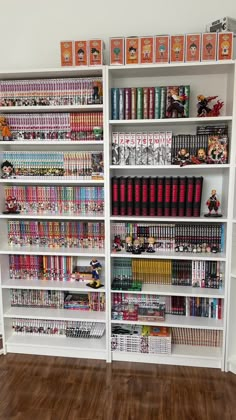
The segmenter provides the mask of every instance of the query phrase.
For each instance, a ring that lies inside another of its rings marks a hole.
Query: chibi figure
[[[121,250],[123,247],[122,242],[120,236],[121,235],[115,235],[113,246],[113,250],[116,252],[122,251]]]
[[[155,238],[153,237],[149,237],[148,240],[148,245],[147,250],[146,252],[150,253],[154,253],[155,251],[154,246],[155,242]]]
[[[6,214],[19,214],[20,212],[20,207],[17,201],[16,197],[12,196],[8,196],[5,203],[6,209],[3,213]]]
[[[95,48],[92,48],[91,51],[91,53],[93,56],[94,61],[98,61],[99,59],[100,51]]]
[[[224,103],[224,102],[217,100],[217,101],[213,106],[211,109],[208,105],[212,100],[213,100],[219,97],[218,96],[206,97],[203,95],[198,95],[197,97],[198,101],[197,105],[198,111],[197,115],[198,117],[215,116],[219,116],[220,114],[220,109],[223,107]]]
[[[84,58],[84,54],[85,54],[84,50],[81,48],[77,51],[78,59],[80,62],[83,62]]]
[[[214,188],[211,192],[211,195],[207,201],[206,204],[209,210],[209,212],[203,216],[207,217],[222,217],[222,214],[218,213],[218,210],[220,206],[220,202],[219,200],[215,189]],[[212,213],[213,209],[215,213],[212,214]]]
[[[15,172],[13,164],[6,160],[1,164],[1,168],[3,175],[2,174],[1,178],[15,178]]]
[[[92,258],[92,260],[90,262],[91,269],[93,281],[87,284],[87,286],[88,286],[95,289],[99,288],[103,286],[100,281],[100,272],[102,268],[102,266],[100,262],[95,258]]]
[[[180,55],[181,49],[181,45],[180,43],[176,43],[173,45],[173,49],[175,56],[176,60],[178,61]]]
[[[145,45],[143,48],[143,59],[146,60],[150,58],[151,52],[151,45]]]
[[[126,252],[132,252],[133,250],[132,239],[129,235],[128,238],[127,236],[125,240],[126,244]]]
[[[207,43],[206,45],[207,55],[210,56],[211,56],[211,52],[213,48],[213,45],[211,43]]]
[[[191,57],[195,57],[196,55],[197,49],[197,45],[194,43],[192,43],[189,48],[190,48],[190,51]]]
[[[12,140],[12,135],[10,130],[6,121],[6,118],[2,116],[0,116],[0,140],[3,139],[1,140],[7,141]]]
[[[132,253],[135,254],[141,254],[140,241],[138,238],[134,240],[133,243],[133,249]]]
[[[162,44],[162,45],[159,46],[159,51],[161,59],[162,57],[163,59],[166,51],[166,46]]]
[[[207,159],[205,150],[203,148],[199,148],[197,151],[197,155],[196,156],[192,156],[191,161],[192,163],[197,164],[202,164],[206,163]]]
[[[137,56],[136,58],[136,53],[137,49],[135,47],[131,46],[129,49],[129,58],[132,60],[136,60]]]
[[[188,150],[185,148],[181,148],[178,152],[177,156],[174,159],[173,163],[176,164],[180,165],[181,167],[186,165],[190,163],[191,163],[190,156]]]
[[[230,49],[230,43],[227,41],[223,41],[221,44],[221,54],[223,58],[228,58]]]
[[[185,111],[184,103],[186,99],[188,99],[186,95],[179,95],[176,89],[170,89],[168,98],[170,102],[170,104],[167,108],[167,113],[169,117],[171,117],[173,111],[177,111],[181,116],[182,117],[184,117]]]

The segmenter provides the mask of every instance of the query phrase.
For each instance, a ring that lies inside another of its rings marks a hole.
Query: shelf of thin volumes
[[[130,253],[130,252],[121,251],[119,252],[115,252],[111,253],[111,257],[114,258],[129,258],[152,259],[169,259],[192,260],[197,260],[220,261],[225,261],[226,257],[225,253],[189,253],[169,251],[164,251],[152,253],[148,253],[146,252],[138,255]]]
[[[89,77],[102,76],[102,73],[105,66],[94,66],[90,67],[88,66],[84,66],[78,67],[73,66],[69,67],[65,67],[51,68],[16,70],[4,70],[0,71],[0,80],[19,79],[51,78],[72,77],[77,77],[75,76],[84,77],[82,76]]]
[[[0,179],[0,183],[7,184],[47,184],[74,185],[102,185],[104,184],[104,180],[81,179],[77,178],[61,177],[49,177],[51,176],[45,177],[35,177],[33,178],[31,177],[26,176],[21,178]]]
[[[104,144],[103,141],[93,141],[91,140],[85,141],[55,140],[23,140],[17,141],[19,140],[15,140],[13,141],[0,141],[0,145],[9,146],[15,145],[18,146],[36,146],[40,145],[47,146],[65,146],[63,145],[69,146],[73,146],[77,145],[81,146],[86,145],[92,145],[99,146]]]
[[[65,256],[70,255],[68,256],[95,257],[105,257],[105,249],[88,249],[66,248],[45,248],[37,246],[19,247],[15,246],[6,246],[0,249],[0,255],[2,254],[6,255],[10,254],[19,255],[45,255]]]
[[[182,296],[214,298],[224,298],[224,289],[201,288],[186,286],[165,285],[159,284],[142,284],[142,291],[131,291],[111,290],[111,293],[121,293],[140,294],[144,295],[148,294],[161,295]]]
[[[92,105],[65,105],[51,106],[53,105],[47,106],[0,106],[0,112],[1,114],[8,113],[40,113],[51,112],[49,113],[56,112],[74,112],[97,111],[102,111],[103,109],[103,105],[98,104],[94,104]]]
[[[106,293],[105,286],[98,289],[94,289],[85,285],[90,282],[68,281],[64,281],[42,280],[35,280],[30,279],[26,280],[20,279],[10,279],[2,281],[2,289],[12,289],[10,288],[18,289],[25,289],[30,290],[28,289],[43,290],[55,290],[75,292],[101,292]]]
[[[77,321],[100,322],[106,322],[105,312],[86,311],[74,310],[63,309],[41,308],[15,307],[12,307],[3,314],[4,318],[18,318],[25,319],[32,318],[30,319],[56,320]]]
[[[101,359],[105,360],[107,358],[106,343],[106,336],[96,339],[90,338],[88,339],[51,336],[31,336],[14,334],[6,340],[6,348],[7,352],[44,355],[68,357],[74,357],[81,358],[81,357],[93,359]]]
[[[218,164],[220,165],[209,164],[193,165],[195,164],[191,165],[182,166],[176,165],[110,165],[110,169],[121,170],[151,170],[161,170],[172,169],[182,171],[190,169],[191,170],[198,170],[199,172],[199,169],[204,170],[202,169],[215,170],[224,169],[228,169],[230,168],[230,164]]]
[[[227,223],[228,219],[223,217],[214,218],[206,217],[203,216],[199,217],[168,217],[160,216],[162,217],[154,216],[111,216],[110,219],[112,221],[123,222],[127,221],[132,222],[140,222],[138,223],[147,222],[167,222],[172,223],[179,222],[181,223],[186,222],[195,223],[197,222],[202,223],[206,222],[207,223]]]
[[[201,118],[197,117],[183,118],[177,118],[155,119],[144,119],[122,120],[109,120],[109,124],[112,125],[118,125],[122,126],[129,125],[179,125],[199,124],[208,123],[223,122],[232,121],[234,117],[230,116],[221,116],[217,117],[209,117]]]
[[[111,320],[111,324],[136,325],[144,325],[155,326],[157,325],[167,327],[178,327],[187,328],[206,329],[219,330],[223,330],[224,326],[223,320],[218,320],[209,318],[201,317],[194,317],[179,315],[171,315],[167,314],[165,317],[165,321],[155,322],[134,321],[118,320]]]
[[[160,354],[148,354],[140,353],[124,352],[120,352],[112,351],[112,360],[121,361],[126,361],[148,363],[155,363],[175,365],[196,366],[201,367],[205,367],[220,368],[222,360],[222,353],[221,348],[202,346],[180,345],[176,345],[174,344],[170,355]]]
[[[35,219],[39,220],[44,219],[48,220],[49,219],[57,220],[61,219],[66,220],[84,220],[88,221],[92,220],[96,221],[100,220],[103,221],[105,217],[100,215],[79,215],[72,213],[58,213],[58,212],[53,214],[51,213],[41,212],[43,213],[33,213],[7,214],[0,214],[0,219],[31,219],[35,220]]]

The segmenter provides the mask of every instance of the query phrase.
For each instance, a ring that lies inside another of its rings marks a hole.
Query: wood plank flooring
[[[0,356],[0,420],[133,420],[236,420],[236,375],[229,373],[223,373],[219,370],[211,369],[151,365],[145,364],[116,362],[111,365],[100,361],[9,354],[5,356]]]

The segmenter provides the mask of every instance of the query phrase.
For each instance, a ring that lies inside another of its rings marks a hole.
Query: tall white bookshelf
[[[229,62],[174,64],[131,66],[108,66],[108,89],[107,94],[111,95],[110,88],[165,86],[190,85],[190,118],[146,120],[111,120],[111,97],[109,103],[109,119],[108,123],[110,146],[113,132],[132,132],[169,130],[176,134],[195,134],[197,125],[207,125],[220,123],[225,123],[229,126],[230,146],[230,159],[227,165],[194,165],[182,167],[170,166],[124,166],[112,165],[111,152],[109,158],[110,177],[119,176],[192,176],[200,175],[204,177],[202,196],[201,216],[197,218],[114,216],[110,208],[110,227],[115,223],[123,222],[146,223],[162,222],[169,223],[181,222],[198,223],[224,223],[226,237],[224,253],[218,254],[180,254],[173,252],[157,252],[150,254],[133,255],[124,251],[113,253],[111,244],[111,262],[118,258],[178,259],[223,261],[224,267],[224,290],[219,290],[178,286],[151,284],[143,285],[142,292],[123,292],[110,290],[111,296],[113,292],[126,293],[157,294],[155,295],[222,298],[224,302],[223,320],[208,319],[199,317],[167,315],[165,321],[158,324],[145,322],[111,320],[111,324],[162,325],[174,328],[176,327],[218,330],[222,332],[223,338],[221,347],[214,347],[183,345],[172,345],[171,355],[153,355],[139,353],[111,351],[111,360],[148,362],[179,365],[210,367],[225,369],[226,345],[227,332],[228,292],[230,282],[231,230],[232,217],[230,208],[232,197],[231,190],[235,169],[235,155],[233,143],[235,130],[235,126],[233,122],[235,105],[234,83],[235,77],[235,61],[227,61]],[[225,102],[220,117],[197,118],[197,97],[200,93],[206,96],[217,95]],[[216,188],[220,198],[223,217],[218,219],[203,217],[207,209],[205,204],[212,188]],[[233,346],[236,350],[236,341]]]
[[[0,246],[1,274],[1,318],[3,329],[3,350],[5,354],[9,352],[18,353],[87,358],[109,360],[107,327],[108,323],[108,311],[102,312],[90,312],[61,309],[21,307],[11,307],[10,294],[10,289],[64,291],[73,293],[94,292],[103,292],[107,298],[107,248],[102,249],[58,248],[41,248],[37,246],[18,247],[8,245],[7,234],[7,224],[8,220],[67,221],[103,222],[107,225],[106,208],[102,214],[95,215],[65,213],[55,214],[51,212],[40,214],[0,214],[1,237]],[[18,255],[57,256],[68,256],[78,258],[80,265],[89,265],[92,257],[96,257],[102,264],[101,280],[105,287],[96,290],[87,287],[85,283],[76,282],[33,280],[15,280],[9,277],[9,254]],[[37,334],[14,334],[12,327],[13,318],[29,320],[76,321],[95,323],[101,323],[105,325],[105,333],[100,339],[72,338],[61,336],[37,336]],[[8,142],[0,140],[0,151],[42,151],[46,152],[59,151],[102,151],[106,154],[106,142],[99,140],[89,141],[77,140],[43,141],[39,140],[33,141],[24,140]],[[0,80],[21,80],[67,78],[102,77],[103,89],[105,93],[105,67],[65,68],[48,69],[13,72],[1,72]],[[4,211],[4,189],[5,185],[80,186],[104,186],[105,200],[107,200],[107,179],[105,175],[103,180],[70,179],[66,177],[42,177],[38,179],[31,177],[23,177],[15,179],[0,179],[1,199],[1,211]],[[0,107],[0,114],[11,113],[19,113],[90,112],[103,111],[103,118],[104,139],[106,130],[104,104],[99,105],[31,106]]]

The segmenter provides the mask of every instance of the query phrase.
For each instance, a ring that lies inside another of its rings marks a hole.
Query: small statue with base
[[[198,111],[197,114],[198,117],[209,117],[218,116],[220,115],[220,111],[224,104],[224,102],[222,101],[217,100],[217,101],[213,106],[212,108],[209,107],[209,103],[213,100],[217,99],[219,97],[217,96],[206,97],[202,94],[197,96],[198,101],[197,106]]]
[[[154,253],[155,251],[154,246],[155,242],[155,238],[153,237],[149,237],[148,240],[148,244],[147,251],[145,252],[150,253]]]
[[[100,262],[95,258],[91,258],[93,259],[90,261],[92,276],[93,281],[91,283],[87,283],[87,287],[88,286],[92,288],[97,289],[104,286],[101,284],[100,277],[100,272],[102,268],[102,266]]]
[[[0,116],[0,140],[7,141],[11,141],[12,139],[12,135],[10,130],[6,121],[6,118],[2,116]]]
[[[117,252],[121,251],[121,250],[123,247],[122,241],[121,240],[120,235],[115,235],[114,239],[113,248],[114,251]]]
[[[15,172],[14,167],[12,163],[6,160],[1,165],[2,174],[1,178],[5,178],[3,179],[10,178],[15,178]]]
[[[135,254],[141,254],[141,251],[140,242],[138,238],[134,240],[133,245],[133,249],[132,253]]]
[[[126,244],[126,252],[133,252],[132,238],[129,236],[128,237],[127,236],[125,240]]]
[[[19,214],[20,212],[20,207],[17,201],[16,197],[12,196],[8,196],[5,203],[6,209],[3,213],[4,214]]]
[[[218,210],[220,206],[220,202],[216,193],[216,191],[214,188],[211,192],[211,195],[207,201],[206,204],[208,206],[209,212],[203,216],[207,217],[222,217],[222,214],[218,213]],[[214,213],[211,212],[214,210]]]
[[[181,148],[178,152],[176,157],[174,158],[173,162],[175,165],[184,166],[191,163],[190,156],[190,155],[187,149],[185,148]]]

